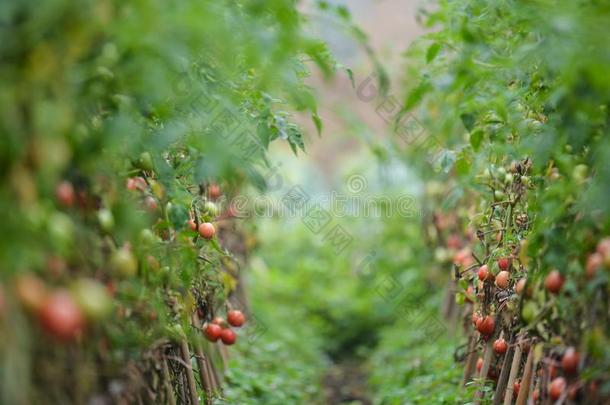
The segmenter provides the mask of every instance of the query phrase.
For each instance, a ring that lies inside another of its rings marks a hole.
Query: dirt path
[[[346,404],[373,405],[367,394],[367,375],[361,363],[353,359],[347,359],[335,364],[326,375],[323,382],[325,389],[325,396],[327,405]]]

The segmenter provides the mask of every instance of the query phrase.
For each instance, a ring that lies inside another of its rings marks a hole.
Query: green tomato
[[[72,243],[73,239],[74,231],[74,225],[72,221],[68,215],[58,212],[54,212],[48,219],[47,223],[49,235],[52,240],[63,247]]]
[[[98,211],[97,215],[98,221],[102,230],[107,233],[111,231],[114,227],[115,223],[114,224],[114,219],[112,213],[109,209],[103,208]]]
[[[580,184],[584,183],[587,177],[588,171],[588,166],[584,164],[580,164],[575,166],[573,170],[572,175],[573,178],[576,183]]]
[[[143,152],[140,156],[137,162],[137,167],[143,170],[150,171],[152,171],[154,168],[152,157],[150,153],[148,152]]]
[[[538,312],[538,310],[537,305],[533,302],[530,301],[524,304],[522,311],[522,316],[525,322],[529,324],[530,323],[534,320]]]
[[[93,279],[80,279],[72,286],[72,294],[75,300],[87,318],[94,320],[102,319],[108,316],[112,310],[112,301],[105,287],[99,282]]]
[[[494,195],[495,199],[498,200],[502,200],[506,197],[505,193],[500,190],[495,190]]]
[[[147,246],[153,245],[154,243],[158,241],[157,237],[154,234],[150,229],[146,228],[145,228],[141,230],[139,235],[139,239],[141,243]]]
[[[113,253],[110,262],[113,271],[118,275],[124,277],[131,277],[137,275],[138,264],[136,258],[130,250],[126,248],[120,248]]]
[[[215,203],[211,201],[207,201],[204,206],[204,209],[206,213],[213,217],[217,217],[218,216],[220,211],[218,207]]]

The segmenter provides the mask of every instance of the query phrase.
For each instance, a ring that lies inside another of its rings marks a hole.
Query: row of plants
[[[335,67],[322,43],[303,34],[304,19],[292,1],[240,1],[124,2],[109,0],[76,2],[55,0],[43,3],[13,1],[0,6],[2,41],[0,48],[2,87],[0,94],[0,207],[6,218],[0,226],[0,395],[1,403],[209,403],[224,396],[221,385],[230,356],[227,345],[248,345],[257,328],[252,324],[248,301],[239,283],[250,245],[238,212],[227,202],[246,186],[263,187],[267,148],[274,139],[286,141],[295,153],[305,147],[299,127],[290,120],[290,111],[306,111],[320,128],[314,99],[302,81],[308,74],[305,60],[312,60],[327,74]]]
[[[609,257],[610,213],[604,197],[609,193],[608,93],[610,82],[602,70],[610,51],[601,31],[610,21],[610,11],[605,4],[593,1],[569,2],[491,2],[471,0],[455,2],[440,1],[438,9],[424,12],[423,21],[435,30],[412,46],[404,113],[419,120],[426,131],[401,152],[428,182],[431,211],[421,224],[434,251],[420,254],[420,266],[451,279],[443,311],[449,323],[460,330],[450,342],[442,340],[432,349],[427,341],[409,347],[411,338],[401,344],[385,342],[376,352],[381,360],[391,353],[423,350],[416,356],[431,359],[425,366],[431,384],[422,384],[420,375],[405,374],[392,384],[380,377],[373,380],[389,394],[382,394],[378,403],[403,403],[393,392],[407,393],[414,403],[429,403],[431,395],[439,403],[607,403],[610,397],[610,358]],[[462,370],[451,374],[444,369],[451,358],[446,345],[455,347],[454,359]]]

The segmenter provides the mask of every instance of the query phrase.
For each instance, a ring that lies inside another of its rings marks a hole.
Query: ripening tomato
[[[557,401],[561,396],[565,390],[567,384],[565,378],[561,377],[556,377],[558,378],[553,379],[548,388],[549,396],[553,401]]]
[[[507,271],[502,270],[498,273],[495,280],[495,283],[498,288],[504,289],[508,288],[510,281],[510,273]]]
[[[451,234],[447,239],[447,247],[451,249],[459,249],[461,246],[461,241],[460,237],[456,234]]]
[[[607,237],[599,241],[596,247],[596,252],[600,253],[604,258],[605,258],[610,255],[610,237]]]
[[[575,349],[574,347],[568,347],[565,352],[562,358],[561,364],[563,369],[566,374],[574,374],[578,371],[578,367],[580,359],[579,353]]]
[[[187,222],[187,224],[190,230],[195,231],[197,231],[197,225],[195,220],[193,219],[189,219]]]
[[[494,352],[498,354],[502,354],[506,353],[508,346],[506,342],[503,338],[501,338],[496,340],[493,344],[493,348]]]
[[[493,318],[488,315],[479,319],[477,322],[477,329],[482,335],[487,336],[492,335],[494,331],[495,327],[495,322]]]
[[[537,403],[539,399],[540,393],[539,394],[539,389],[535,389],[532,394],[532,399],[534,403]]]
[[[522,295],[525,291],[525,287],[527,282],[527,279],[526,278],[522,278],[516,283],[515,290],[518,295]]]
[[[220,338],[225,345],[232,345],[235,343],[236,339],[236,335],[234,331],[228,328],[226,329],[222,329]]]
[[[483,359],[479,357],[476,364],[476,368],[477,372],[480,372],[482,368],[483,364]]]
[[[159,209],[158,204],[155,198],[151,196],[146,196],[144,203],[147,210],[152,213],[156,212]]]
[[[227,326],[227,324],[225,320],[221,317],[215,317],[212,321],[212,323],[217,325],[223,328],[226,328]]]
[[[213,201],[218,199],[221,195],[221,191],[220,187],[217,184],[213,183],[208,186],[208,197]]]
[[[132,177],[127,179],[126,186],[128,190],[132,191],[139,190],[137,191],[142,191],[146,190],[147,186],[147,183],[145,179],[141,177],[137,176],[138,177]]]
[[[16,277],[14,286],[16,295],[21,304],[29,311],[37,311],[42,306],[47,294],[46,286],[39,278],[31,274],[24,274]]]
[[[559,293],[565,281],[561,273],[557,270],[553,270],[546,276],[544,284],[546,289],[550,292],[554,294]]]
[[[216,232],[216,230],[213,224],[208,222],[204,222],[199,225],[199,229],[198,230],[201,237],[208,240],[213,238]]]
[[[56,186],[55,193],[56,198],[59,204],[65,207],[70,207],[74,205],[75,199],[75,192],[73,187],[71,183],[67,181],[62,181]]]
[[[213,323],[209,323],[204,326],[204,333],[206,337],[209,341],[215,342],[218,341],[221,336],[221,334],[223,330],[219,325]]]
[[[84,317],[80,309],[72,297],[67,291],[59,290],[48,295],[42,304],[38,312],[38,316],[42,327],[48,334],[61,341],[68,342],[75,339],[82,330],[84,326]]]
[[[465,290],[465,302],[470,303],[472,303],[473,302],[471,297],[474,297],[474,289],[472,285],[470,285],[467,288],[466,292]]]
[[[601,253],[595,252],[588,256],[585,268],[586,270],[586,275],[588,279],[594,278],[597,273],[598,269],[602,267],[604,263],[604,259]]]
[[[510,259],[508,258],[499,258],[497,262],[498,266],[501,271],[508,271],[510,267]]]
[[[230,325],[236,327],[241,327],[246,321],[246,319],[244,315],[241,311],[237,310],[232,310],[228,312],[227,316],[227,320]]]
[[[474,326],[476,327],[476,325],[478,321],[481,317],[479,313],[475,312],[473,312],[471,319]]]

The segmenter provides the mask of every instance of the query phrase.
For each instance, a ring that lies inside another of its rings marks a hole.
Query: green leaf
[[[474,151],[478,151],[479,149],[484,136],[484,132],[481,129],[477,129],[472,132],[471,133],[469,139],[471,145]]]
[[[345,68],[346,71],[350,80],[351,84],[353,89],[355,89],[355,84],[353,72],[350,68]]]
[[[426,56],[426,62],[429,63],[435,59],[435,58],[438,54],[441,48],[441,44],[439,43],[434,43],[427,49]]]
[[[315,124],[318,135],[319,136],[321,136],[322,128],[323,128],[323,124],[321,119],[317,113],[312,113],[312,115],[311,116],[314,123]]]

